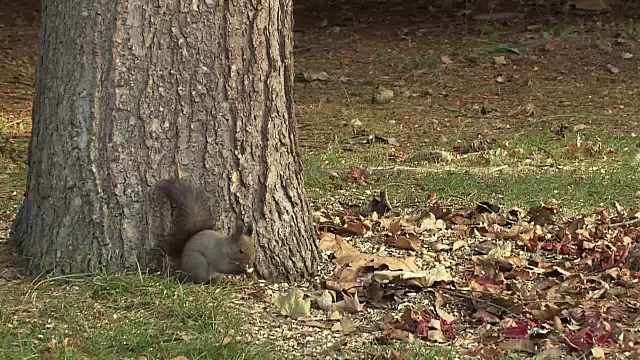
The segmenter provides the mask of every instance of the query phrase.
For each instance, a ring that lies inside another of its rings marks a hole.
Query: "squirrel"
[[[248,272],[255,258],[255,248],[253,240],[253,226],[249,223],[246,227],[242,220],[238,219],[231,234],[225,235],[213,230],[214,226],[213,217],[200,191],[184,180],[179,178],[171,178],[160,182],[157,187],[162,194],[167,198],[173,209],[172,231],[167,243],[167,255],[177,264],[180,281],[190,281],[197,284],[209,283],[213,279],[219,279],[223,274],[236,275]]]

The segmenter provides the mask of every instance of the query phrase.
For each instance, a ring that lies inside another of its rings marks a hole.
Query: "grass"
[[[444,162],[398,164],[387,156],[391,149],[386,145],[375,145],[364,148],[359,152],[343,151],[335,144],[324,151],[305,157],[306,184],[313,199],[321,203],[350,194],[352,201],[360,200],[381,188],[387,188],[392,201],[401,208],[425,203],[431,192],[438,194],[444,202],[451,202],[466,205],[481,201],[488,201],[510,207],[527,207],[544,203],[558,206],[568,214],[600,207],[609,207],[616,201],[623,205],[637,204],[640,199],[636,180],[640,173],[639,150],[637,145],[640,139],[631,136],[600,139],[601,154],[590,156],[563,151],[573,141],[540,137],[532,132],[507,141],[499,141],[487,156],[471,156]],[[352,167],[392,167],[396,165],[411,167],[409,171],[373,171],[371,180],[365,185],[349,183],[333,174],[344,174]],[[416,148],[413,153],[430,149]],[[615,149],[615,153],[607,153],[606,149]],[[494,171],[502,166],[502,170]]]
[[[4,218],[10,214],[16,211],[21,201],[26,177],[27,166],[25,165],[27,140],[16,140],[9,137],[0,136],[0,219]]]
[[[234,340],[234,333],[247,318],[240,309],[230,310],[233,296],[229,289],[221,286],[204,286],[182,285],[172,279],[153,276],[138,276],[134,274],[116,275],[102,275],[90,277],[76,276],[59,279],[45,279],[33,285],[5,285],[1,298],[3,303],[0,318],[4,326],[0,328],[0,358],[6,359],[13,358],[18,359],[37,358],[44,354],[53,359],[135,359],[141,356],[150,359],[170,359],[180,355],[192,359],[266,359],[275,358],[275,349],[269,344]]]

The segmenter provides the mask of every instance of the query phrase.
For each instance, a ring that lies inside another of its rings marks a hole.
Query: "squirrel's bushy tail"
[[[169,201],[173,209],[173,226],[171,237],[167,242],[167,254],[173,258],[179,258],[188,240],[194,235],[204,230],[213,229],[214,221],[211,213],[206,203],[205,198],[194,186],[182,179],[176,178],[164,180],[157,185],[159,190]]]

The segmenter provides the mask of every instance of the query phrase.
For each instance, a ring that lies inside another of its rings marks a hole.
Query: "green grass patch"
[[[26,157],[28,141],[27,137],[17,139],[3,135],[0,139],[0,218],[18,210],[16,209],[20,204],[25,187],[27,174]]]
[[[0,328],[0,358],[13,358],[17,359],[36,358],[46,354],[55,359],[78,359],[84,357],[95,359],[133,359],[143,356],[150,359],[169,359],[181,355],[193,359],[270,359],[275,357],[277,352],[269,344],[260,344],[243,341],[228,341],[239,334],[239,326],[247,319],[240,309],[231,307],[232,293],[222,285],[200,286],[180,284],[172,279],[153,276],[121,275],[102,275],[91,277],[76,276],[58,280],[47,280],[31,285],[18,285],[4,286],[0,318],[4,326]]]
[[[587,211],[600,207],[609,207],[616,201],[623,205],[634,205],[640,202],[640,194],[636,179],[640,174],[640,151],[635,145],[637,139],[630,136],[612,138],[596,142],[601,152],[591,156],[569,152],[564,149],[573,142],[534,133],[496,142],[490,151],[447,160],[412,163],[408,162],[400,163],[389,157],[390,147],[385,145],[362,146],[355,151],[343,151],[337,142],[323,151],[308,155],[305,160],[305,176],[307,188],[312,199],[319,203],[332,202],[336,199],[354,202],[364,200],[385,187],[394,205],[401,207],[418,206],[425,203],[431,193],[436,193],[444,203],[471,206],[476,202],[488,201],[509,207],[527,207],[543,203],[558,206],[568,213]],[[373,171],[370,179],[364,185],[345,181],[344,174],[352,167],[384,168]],[[451,145],[429,148],[414,147],[408,151],[451,150]]]

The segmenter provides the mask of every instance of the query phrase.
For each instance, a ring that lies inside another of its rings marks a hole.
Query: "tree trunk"
[[[254,224],[257,244],[256,271],[265,279],[292,281],[312,275],[316,271],[318,253],[305,191],[293,109],[292,1],[242,1],[234,3],[222,0],[186,1],[100,0],[95,2],[50,0],[42,2],[42,23],[33,114],[33,128],[28,157],[29,166],[27,195],[12,227],[12,237],[20,246],[32,273],[50,269],[58,273],[110,270],[158,269],[160,242],[169,231],[170,207],[152,189],[159,180],[176,175],[194,180],[213,199],[212,206],[219,230],[229,232],[237,215]]]

